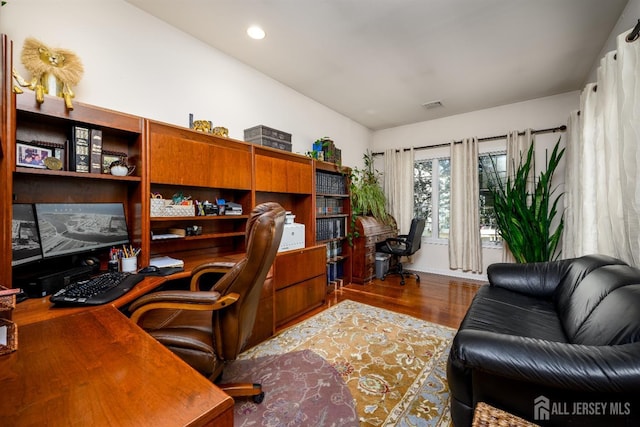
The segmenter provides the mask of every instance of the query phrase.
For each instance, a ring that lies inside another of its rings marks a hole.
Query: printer
[[[291,214],[288,210],[285,217],[285,221],[282,238],[277,252],[282,252],[297,249],[303,249],[305,246],[305,225],[292,222],[296,216]]]

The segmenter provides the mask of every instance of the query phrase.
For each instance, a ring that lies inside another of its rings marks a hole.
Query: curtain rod
[[[530,132],[534,135],[536,134],[562,132],[566,130],[566,125],[562,125],[556,127],[537,130],[533,130]],[[418,150],[435,148],[448,147],[452,143],[442,143],[440,144],[425,146],[414,147],[414,150]],[[501,135],[488,137],[478,138],[478,142],[493,141],[493,140],[506,139],[508,135]],[[373,155],[384,155],[384,152],[374,152]],[[526,133],[524,132],[518,132],[518,135],[523,135]],[[409,147],[402,150],[405,151],[410,151]],[[454,141],[454,143],[460,143],[463,141]]]

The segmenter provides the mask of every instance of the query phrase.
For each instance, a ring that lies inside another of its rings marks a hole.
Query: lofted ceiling
[[[206,43],[291,88],[373,130],[378,130],[581,89],[628,0],[180,0],[126,0],[131,4]],[[250,24],[259,24],[267,33],[262,41],[251,40],[245,32]],[[438,100],[443,106],[428,109],[424,104]]]

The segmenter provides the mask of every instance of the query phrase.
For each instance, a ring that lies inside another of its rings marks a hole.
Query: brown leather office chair
[[[211,272],[219,272],[221,268],[213,263],[201,265],[192,271],[191,291],[161,291],[143,296],[130,305],[131,319],[157,340],[201,373],[214,381],[220,376],[225,361],[234,360],[243,349],[253,329],[262,288],[267,274],[275,258],[283,232],[285,210],[277,203],[269,202],[256,206],[251,213],[246,226],[246,256],[217,281],[209,291],[202,291],[205,277],[211,277]],[[264,396],[260,384],[220,384],[221,388],[231,396],[253,396],[254,401],[260,403]]]

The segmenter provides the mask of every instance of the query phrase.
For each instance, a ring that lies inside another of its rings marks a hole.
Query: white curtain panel
[[[397,150],[393,149],[389,149],[385,151],[384,174],[384,190],[387,200],[387,211],[396,219],[399,234],[408,234],[414,214],[414,148]]]
[[[512,131],[507,134],[506,145],[506,172],[507,176],[513,178],[520,164],[525,161],[530,146],[534,143],[531,129],[526,129],[522,135],[517,131]],[[507,243],[503,241],[503,262],[516,262],[510,250]],[[531,195],[535,189],[534,174],[534,170],[531,170],[528,180],[527,190]]]
[[[640,159],[640,81],[640,41],[627,42],[627,32],[617,37],[617,51],[607,53],[601,61],[597,74],[597,82],[588,84],[581,94],[580,111],[571,114],[568,123],[566,158],[567,163],[565,181],[565,229],[563,241],[563,257],[568,258],[593,253],[601,253],[620,258],[629,263],[637,266],[640,260],[640,191],[638,163]]]
[[[482,250],[480,234],[479,203],[478,148],[478,141],[476,137],[465,139],[460,143],[452,142],[451,147],[451,184],[449,248],[449,261],[451,269],[459,269],[466,271],[478,273],[482,273]]]
[[[580,228],[581,212],[580,201],[580,193],[578,183],[580,182],[581,170],[581,165],[579,151],[579,137],[581,126],[580,115],[578,111],[573,111],[570,115],[567,125],[565,156],[565,191],[564,199],[565,217],[564,232],[562,238],[562,258],[573,258],[583,253],[579,234],[575,232]]]

